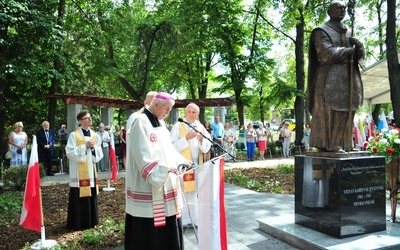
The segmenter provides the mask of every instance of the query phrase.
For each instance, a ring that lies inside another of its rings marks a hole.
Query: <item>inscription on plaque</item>
[[[295,156],[295,222],[299,224],[333,236],[341,238],[373,232],[385,230],[386,226],[385,176],[385,162],[383,157],[378,157],[368,156],[352,158],[332,158],[308,156]]]

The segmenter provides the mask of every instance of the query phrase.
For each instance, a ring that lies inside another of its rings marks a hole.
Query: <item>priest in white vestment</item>
[[[102,141],[100,137],[97,133],[90,129],[92,125],[92,118],[87,110],[83,110],[77,115],[77,119],[80,126],[76,131],[70,133],[65,149],[69,162],[70,187],[67,220],[67,227],[76,230],[82,230],[94,227],[99,222],[97,197],[98,191],[98,183],[96,165],[103,157],[103,153],[101,145]]]
[[[211,140],[211,136],[204,127],[198,120],[200,110],[197,104],[191,103],[187,105],[185,112],[185,121],[190,124],[193,128],[183,122],[178,122],[174,124],[171,130],[171,139],[174,146],[185,158],[192,161],[196,165],[203,163],[203,154],[209,151],[211,147],[211,142],[203,137],[203,135]],[[192,226],[191,224],[198,225],[198,190],[195,170],[183,175],[184,187],[184,192],[189,210],[184,203],[182,211],[182,223],[184,226]],[[202,132],[202,135],[196,131]]]
[[[129,140],[128,155],[129,159],[126,168],[126,213],[125,236],[125,249],[179,249],[184,249],[181,216],[182,200],[178,168],[182,163],[189,167],[192,163],[185,159],[173,146],[170,139],[170,133],[166,127],[162,125],[160,121],[167,117],[175,102],[170,94],[164,93],[158,93],[153,100],[149,108],[144,110],[133,122],[127,140]]]

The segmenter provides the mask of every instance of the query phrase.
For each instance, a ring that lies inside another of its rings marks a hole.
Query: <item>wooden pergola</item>
[[[141,100],[126,99],[105,97],[101,97],[92,95],[78,94],[61,94],[57,93],[55,94],[48,94],[44,95],[45,98],[54,99],[62,99],[65,103],[70,104],[78,104],[94,106],[110,107],[114,108],[131,109],[135,110],[143,107],[143,101]],[[176,100],[175,103],[174,108],[182,108],[186,107],[189,103],[193,103],[197,104],[200,108],[205,107],[218,107],[231,106],[234,102],[231,98],[228,97],[224,98],[216,98],[194,99],[186,99]]]

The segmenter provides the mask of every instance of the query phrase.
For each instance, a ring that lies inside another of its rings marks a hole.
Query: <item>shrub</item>
[[[122,234],[125,230],[125,224],[126,223],[122,222],[119,224],[115,224],[114,220],[107,217],[98,225],[97,224],[94,228],[85,230],[82,236],[82,241],[87,244],[94,245],[99,244],[101,240],[105,237],[109,237],[110,233],[115,232],[122,232]]]
[[[279,165],[276,169],[276,171],[280,174],[285,174],[294,173],[294,165]]]
[[[0,226],[5,226],[10,221],[19,217],[21,213],[21,212],[23,197],[20,192],[4,192],[0,197]]]
[[[12,166],[5,170],[4,173],[4,186],[8,186],[12,187],[16,190],[22,190],[25,186],[27,174],[28,166],[26,165],[22,165],[17,167],[16,166]],[[40,163],[40,177],[44,177],[45,176],[45,172],[42,165]]]
[[[82,238],[83,242],[92,245],[99,244],[101,240],[102,240],[104,236],[101,232],[94,229],[87,229],[89,230],[85,230],[82,236]]]

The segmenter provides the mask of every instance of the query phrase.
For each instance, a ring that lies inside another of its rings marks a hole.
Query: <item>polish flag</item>
[[[23,227],[34,231],[41,232],[41,228],[43,225],[43,219],[41,197],[41,187],[39,165],[37,145],[37,141],[36,136],[33,136],[33,140],[26,182],[24,198],[21,216],[20,221],[20,225]]]
[[[367,136],[368,138],[367,139],[373,136],[374,132],[373,134],[374,128],[374,124],[371,118],[370,117],[369,115],[368,118],[368,123]]]
[[[226,250],[228,241],[227,238],[227,227],[224,194],[224,157],[219,157],[219,158],[208,161],[199,166],[197,170],[198,194],[198,227],[199,249],[213,249]]]
[[[361,141],[361,137],[359,129],[357,125],[354,125],[353,132],[354,136],[354,140],[358,145]]]
[[[111,136],[110,142],[109,157],[111,162],[112,172],[112,179],[113,181],[117,181],[117,177],[118,171],[116,157],[116,152],[115,148],[114,137],[112,133],[110,133],[110,138]]]

